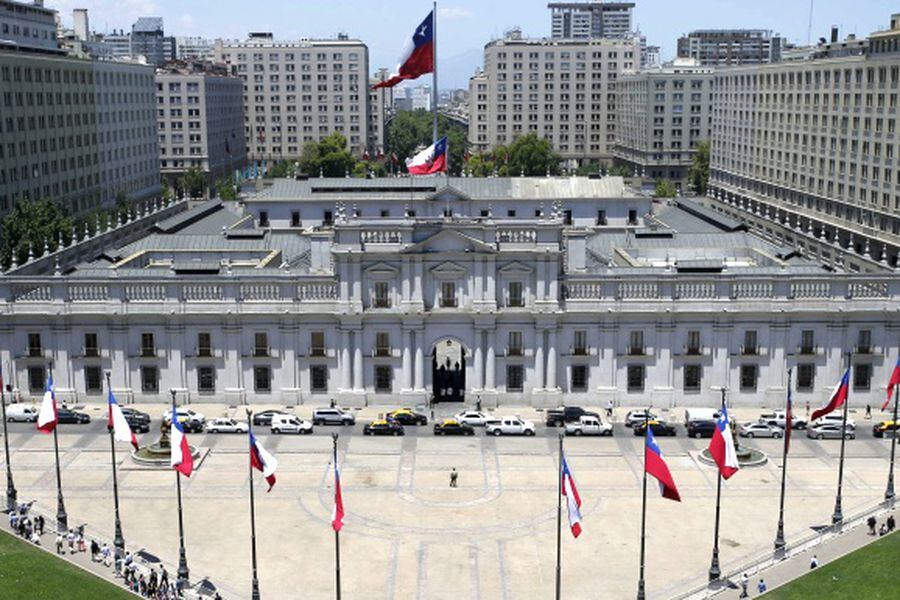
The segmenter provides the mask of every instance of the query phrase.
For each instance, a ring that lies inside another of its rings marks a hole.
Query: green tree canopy
[[[677,190],[675,184],[669,180],[664,179],[660,179],[656,181],[655,197],[660,198],[674,198],[677,194]]]
[[[206,176],[198,167],[191,167],[185,171],[179,179],[178,184],[182,192],[186,192],[190,198],[201,197],[204,195],[207,185]]]
[[[694,191],[699,195],[705,195],[707,190],[709,178],[710,148],[710,141],[703,141],[698,144],[696,153],[693,158],[693,163],[689,173],[689,182]]]
[[[356,161],[347,148],[347,139],[339,133],[335,132],[319,141],[309,141],[304,145],[300,158],[300,170],[311,177],[315,177],[321,174],[327,177],[344,177],[348,172],[353,173]]]
[[[548,174],[559,174],[560,156],[554,152],[551,144],[548,140],[539,137],[532,132],[513,141],[508,147],[509,158],[508,165],[508,170],[511,176],[522,174],[529,176],[542,176]]]
[[[218,180],[216,183],[216,192],[219,198],[223,200],[237,200],[237,193],[235,187],[230,179],[226,177]]]
[[[17,202],[11,211],[0,220],[0,261],[5,269],[10,267],[12,260],[12,252],[16,252],[17,261],[20,265],[27,260],[29,248],[33,248],[35,258],[43,255],[45,241],[50,251],[54,251],[57,247],[60,238],[66,243],[70,242],[73,220],[62,203],[45,198],[38,200],[25,200]]]

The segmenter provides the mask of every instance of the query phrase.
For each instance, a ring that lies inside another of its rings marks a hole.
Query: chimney
[[[839,31],[838,27],[834,24],[831,29],[831,36],[830,40],[832,44],[838,41]]]

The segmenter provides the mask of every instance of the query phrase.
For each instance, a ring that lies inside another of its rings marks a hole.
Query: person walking
[[[36,516],[36,525],[40,536],[44,535],[45,523],[45,518],[41,515]]]
[[[90,546],[91,558],[92,562],[97,562],[99,553],[100,553],[100,549],[99,545],[95,539],[92,539]]]
[[[895,519],[893,514],[891,514],[887,519],[886,523],[889,532],[893,532],[895,528]]]
[[[160,585],[163,589],[168,588],[169,576],[165,566],[162,566],[161,571],[160,581]]]
[[[64,554],[64,538],[61,532],[56,535],[56,546],[57,554],[60,555]]]
[[[458,487],[458,473],[453,466],[450,473],[450,482],[449,486],[452,488]]]
[[[743,573],[740,578],[740,585],[741,589],[740,598],[749,598],[748,590],[749,576],[745,573]]]
[[[888,532],[887,524],[883,523],[880,528],[879,531],[879,536],[883,536],[887,534]]]
[[[610,398],[607,402],[606,407],[606,415],[608,419],[612,419],[613,413],[613,403],[611,399]]]
[[[811,558],[810,563],[810,570],[813,570],[818,567],[819,563],[816,555],[815,555]]]
[[[111,553],[108,545],[105,541],[100,549],[100,557],[105,567],[110,567],[110,557]]]
[[[69,552],[70,554],[74,554],[76,552],[75,547],[75,541],[76,537],[74,531],[71,529],[69,529],[66,538],[68,546]]]
[[[759,594],[764,594],[767,590],[767,586],[762,577],[759,581],[757,588]]]
[[[865,419],[869,420],[872,418],[871,409],[871,405],[867,404],[865,410]]]
[[[877,523],[876,519],[873,514],[867,520],[867,524],[869,528],[869,535],[876,536],[876,523]]]

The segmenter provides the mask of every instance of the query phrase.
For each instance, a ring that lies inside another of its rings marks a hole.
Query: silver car
[[[472,410],[469,410],[458,413],[454,418],[460,423],[471,426],[484,426],[489,419],[489,417],[480,411]]]
[[[840,424],[821,424],[823,425],[812,426],[807,429],[807,437],[820,440],[825,439],[840,439],[842,428]],[[855,439],[855,430],[848,426],[845,431],[844,435],[845,439]]]
[[[748,422],[740,425],[738,434],[742,437],[752,438],[757,437],[761,438],[765,437],[772,438],[782,438],[783,432],[781,428],[767,423],[759,422]]]

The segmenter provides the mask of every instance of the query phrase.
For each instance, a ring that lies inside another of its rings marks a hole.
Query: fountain
[[[756,449],[741,445],[740,438],[737,434],[737,424],[735,420],[731,420],[730,425],[734,442],[739,465],[742,468],[760,466],[767,462],[768,456],[764,453]],[[699,455],[699,459],[703,462],[707,464],[715,465],[715,461],[710,454],[708,449],[704,449]]]
[[[132,460],[140,465],[158,467],[170,467],[171,455],[171,448],[169,432],[171,428],[171,424],[169,419],[163,419],[160,428],[160,436],[157,441],[146,446],[142,446],[132,452]],[[194,459],[198,459],[200,455],[199,450],[194,446],[189,446],[191,454]]]

